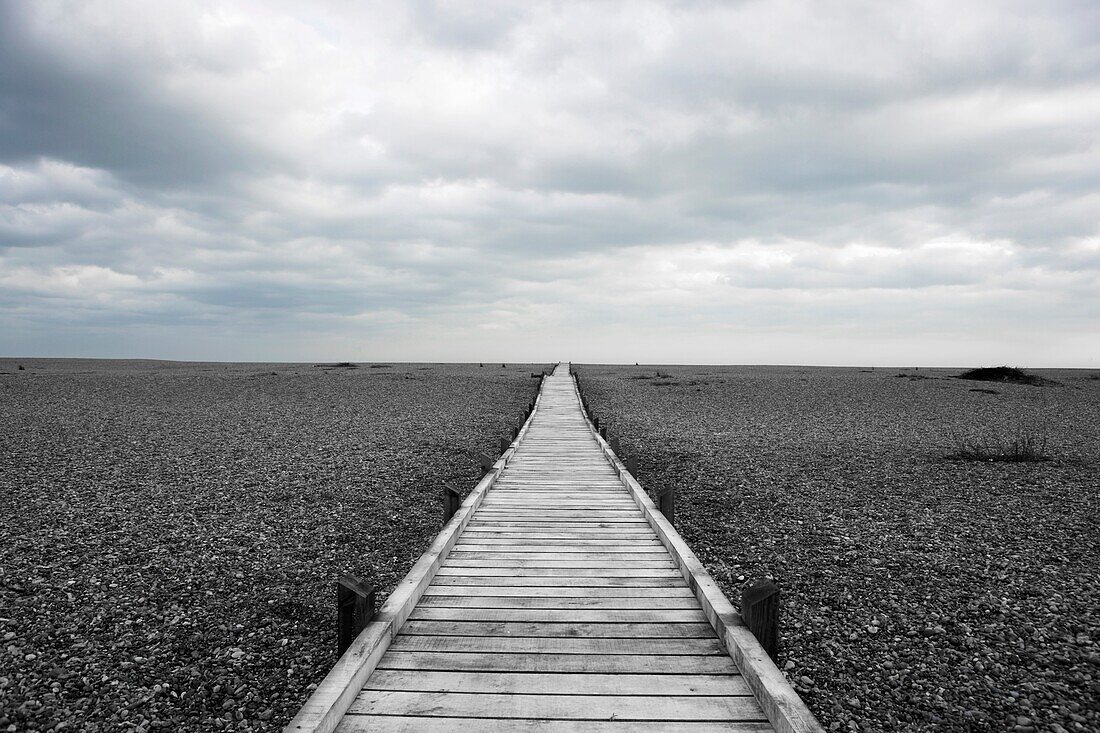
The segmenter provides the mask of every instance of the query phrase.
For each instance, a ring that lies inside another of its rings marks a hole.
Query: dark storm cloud
[[[977,335],[1029,324],[1060,353],[1087,362],[1100,286],[1100,7],[1093,3],[502,3],[416,2],[380,5],[231,2],[88,2],[0,4],[0,350],[42,349],[44,331],[58,334],[52,353],[92,343],[120,355],[154,347],[163,355],[310,359],[363,342],[386,358],[473,358],[504,343],[523,349],[598,344],[606,359],[652,325],[652,344],[668,343],[697,360],[733,359],[726,333],[754,333],[779,362],[805,350],[784,345],[835,335],[817,362],[848,358],[844,345],[857,328],[908,330],[915,344],[957,342],[962,355]],[[73,335],[78,328],[95,329],[96,342]]]
[[[0,143],[0,161],[17,164],[44,158],[68,161],[81,166],[107,170],[141,186],[209,185],[229,172],[258,172],[271,165],[244,136],[226,129],[216,117],[199,112],[179,101],[160,97],[138,58],[88,67],[62,55],[26,33],[25,9],[7,2],[0,9]]]

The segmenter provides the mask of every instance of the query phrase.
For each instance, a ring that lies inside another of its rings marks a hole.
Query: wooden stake
[[[449,485],[445,485],[443,499],[443,523],[446,524],[458,510],[462,502],[461,494],[455,489]]]
[[[746,625],[773,661],[778,661],[779,643],[779,622],[780,592],[778,587],[772,580],[758,580],[742,589],[741,614]]]
[[[671,525],[675,526],[675,489],[669,486],[657,495],[658,503],[658,508]]]
[[[367,585],[351,575],[343,575],[338,579],[337,588],[338,622],[338,655],[342,655],[375,615],[375,587]]]

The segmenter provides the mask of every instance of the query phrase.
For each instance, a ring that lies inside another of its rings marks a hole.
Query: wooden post
[[[482,452],[479,457],[481,466],[483,473],[488,473],[492,468],[495,462],[493,458]]]
[[[600,425],[599,417],[592,414],[591,421],[596,430],[599,431]]]
[[[518,437],[520,431],[520,427],[514,426],[511,429],[511,438],[514,442]]]
[[[741,614],[746,626],[750,630],[773,661],[778,661],[779,643],[779,633],[778,629],[780,600],[780,592],[778,587],[772,580],[758,580],[742,589]]]
[[[455,489],[449,485],[445,485],[443,499],[443,523],[444,525],[450,520],[460,507],[462,502],[461,494]]]
[[[338,655],[342,655],[374,616],[375,612],[375,588],[367,585],[351,575],[343,575],[338,579],[337,588],[338,622]]]
[[[502,455],[511,445],[511,440],[505,437],[501,437],[499,441],[499,451]]]
[[[605,440],[603,441],[608,442],[610,434],[606,427],[601,427],[599,430],[600,436]]]
[[[657,495],[658,501],[658,508],[671,525],[675,526],[675,489],[672,487],[667,487]]]

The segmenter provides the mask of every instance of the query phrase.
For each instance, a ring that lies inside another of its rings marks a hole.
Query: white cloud
[[[627,335],[652,331],[647,359],[741,360],[729,338],[747,338],[776,350],[755,360],[827,362],[874,353],[878,361],[924,353],[931,362],[987,344],[989,361],[1039,362],[1047,353],[1089,365],[1100,289],[1100,135],[1100,8],[1092,3],[711,3],[396,3],[172,2],[43,2],[6,3],[0,21],[0,352],[17,353],[53,329],[50,353],[68,354],[73,343],[110,354],[243,358],[591,358],[634,360]],[[881,350],[848,348],[864,336],[901,332],[917,346],[884,340]],[[1029,352],[1021,323],[1043,347]],[[98,334],[92,343],[57,324]],[[180,336],[149,341],[149,328]]]

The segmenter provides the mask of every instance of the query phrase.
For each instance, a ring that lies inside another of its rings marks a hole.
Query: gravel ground
[[[280,730],[335,661],[335,577],[347,571],[380,586],[379,604],[439,531],[443,481],[468,491],[478,480],[477,452],[496,453],[498,437],[519,420],[537,385],[529,365],[397,365],[357,369],[278,364],[204,364],[0,359],[0,608],[0,731],[121,730]]]
[[[639,479],[646,488],[676,487],[678,529],[736,604],[744,581],[773,576],[783,591],[781,667],[827,730],[867,731],[1098,731],[1100,724],[1100,383],[1094,371],[1038,371],[1061,384],[1038,387],[954,380],[958,370],[875,370],[762,367],[588,367],[580,367],[585,394],[594,410],[639,460]],[[961,436],[1002,443],[1019,434],[1048,435],[1049,462],[1010,463],[954,459]]]

